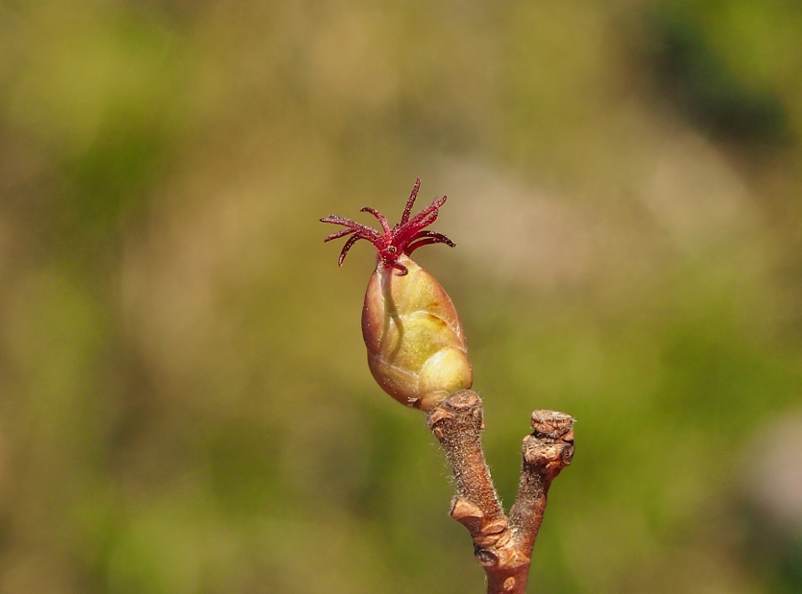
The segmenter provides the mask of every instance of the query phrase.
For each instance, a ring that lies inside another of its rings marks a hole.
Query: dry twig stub
[[[451,516],[466,527],[472,537],[475,556],[487,574],[487,594],[524,594],[527,584],[533,547],[543,519],[550,485],[559,472],[572,461],[574,450],[573,417],[559,412],[538,410],[532,413],[532,433],[524,438],[522,448],[522,466],[516,499],[507,518],[498,497],[485,458],[481,442],[481,432],[484,427],[482,402],[479,395],[469,389],[453,394],[431,410],[428,416],[429,428],[441,444],[454,477],[456,493],[451,506]]]

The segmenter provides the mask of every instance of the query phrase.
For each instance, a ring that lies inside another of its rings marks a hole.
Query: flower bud
[[[362,318],[363,337],[367,348],[369,367],[375,379],[386,392],[404,404],[428,410],[455,391],[472,387],[472,374],[464,334],[456,311],[450,297],[436,279],[407,256],[403,256],[397,261],[409,271],[405,276],[394,274],[394,270],[379,262],[369,282],[365,297]]]
[[[326,237],[326,241],[349,236],[340,253],[338,263],[342,264],[350,248],[359,240],[368,240],[377,250],[377,266],[370,279],[365,296],[362,318],[363,337],[367,347],[369,367],[378,384],[394,398],[407,405],[428,410],[457,390],[468,389],[472,383],[472,370],[467,355],[465,339],[456,311],[450,298],[435,278],[415,263],[410,256],[417,248],[442,242],[454,248],[454,243],[444,235],[424,229],[434,222],[447,198],[442,196],[413,217],[411,213],[420,185],[418,178],[404,208],[400,222],[391,228],[384,215],[370,207],[362,208],[381,223],[380,231],[334,214],[321,218],[322,222],[339,225],[346,228]]]

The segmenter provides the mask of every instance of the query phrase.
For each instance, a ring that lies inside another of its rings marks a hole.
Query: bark
[[[517,496],[508,516],[504,512],[494,486],[481,444],[481,432],[484,427],[482,402],[479,395],[469,389],[454,394],[433,408],[428,415],[428,426],[441,445],[453,474],[456,492],[451,505],[450,516],[465,526],[473,540],[475,556],[487,574],[487,594],[523,594],[526,590],[533,548],[543,520],[550,485],[559,472],[572,461],[574,450],[573,418],[561,412],[537,410],[531,414],[532,433],[524,438],[522,446],[522,465]]]

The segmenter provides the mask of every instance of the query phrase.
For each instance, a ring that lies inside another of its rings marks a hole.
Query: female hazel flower
[[[377,265],[369,281],[365,296],[362,318],[362,331],[368,354],[368,363],[374,378],[386,392],[402,403],[428,411],[455,391],[470,388],[472,384],[472,370],[468,358],[465,338],[457,313],[449,296],[437,280],[412,260],[411,255],[417,248],[441,242],[453,247],[454,243],[444,235],[425,229],[435,222],[447,198],[443,196],[412,217],[411,212],[420,187],[418,177],[405,205],[400,222],[391,228],[384,215],[369,206],[362,209],[376,218],[383,229],[378,231],[352,220],[333,215],[322,218],[321,222],[340,225],[346,228],[326,237],[325,242],[348,236],[337,261],[341,266],[351,247],[361,239],[369,241],[377,251]]]

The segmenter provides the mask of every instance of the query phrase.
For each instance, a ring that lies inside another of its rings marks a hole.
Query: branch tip
[[[539,437],[547,437],[552,439],[556,439],[560,438],[572,430],[575,419],[569,415],[560,412],[547,410],[534,410],[531,415],[531,425],[534,433]]]

